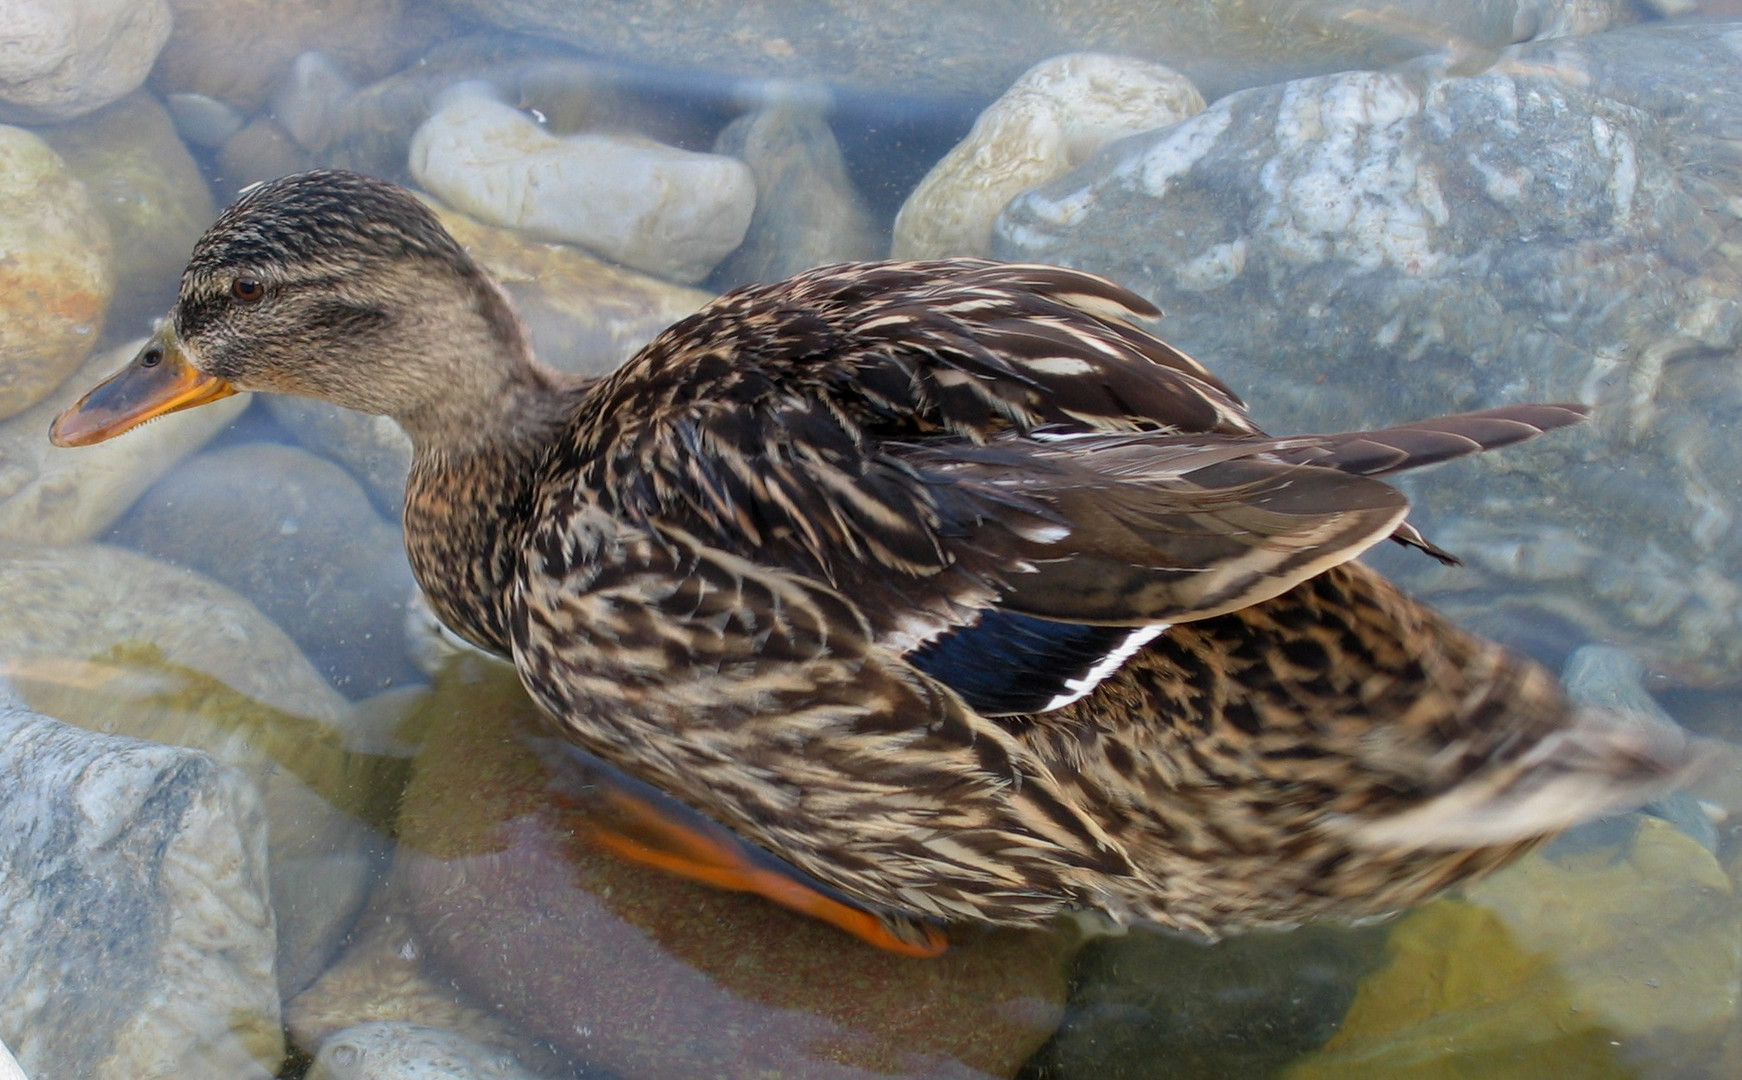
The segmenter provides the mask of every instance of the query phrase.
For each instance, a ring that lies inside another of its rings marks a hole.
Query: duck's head
[[[268,391],[320,398],[351,409],[394,417],[409,427],[430,423],[456,402],[489,394],[500,370],[528,359],[524,333],[503,292],[443,229],[432,212],[408,192],[385,182],[347,172],[317,170],[253,186],[222,214],[193,249],[174,307],[131,363],[59,415],[49,435],[58,446],[78,446],[102,441],[161,415],[206,403],[239,391]]]

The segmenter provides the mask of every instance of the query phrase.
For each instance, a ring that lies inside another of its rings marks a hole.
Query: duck
[[[300,395],[396,420],[414,445],[402,523],[414,576],[445,626],[514,666],[557,738],[612,777],[594,838],[618,855],[726,888],[752,891],[898,953],[934,956],[970,926],[1040,927],[1073,913],[1206,935],[1392,913],[1506,863],[1572,824],[1638,806],[1684,779],[1698,755],[1679,728],[1568,701],[1550,673],[1419,604],[1356,558],[1387,539],[1450,560],[1407,521],[1408,499],[1383,476],[1529,439],[1585,419],[1583,404],[1520,404],[1359,432],[1273,437],[1210,370],[1144,327],[1160,313],[1143,297],[1087,271],[968,258],[840,264],[726,292],[665,331],[606,377],[569,376],[539,362],[508,296],[412,191],[356,173],[317,169],[250,187],[194,247],[172,308],[131,362],[61,413],[49,435],[58,446],[83,446],[243,390]]]

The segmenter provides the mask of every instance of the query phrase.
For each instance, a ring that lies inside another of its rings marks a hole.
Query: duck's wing
[[[547,512],[529,543],[511,619],[515,663],[534,698],[585,749],[688,802],[711,819],[781,855],[800,871],[870,908],[936,917],[1038,917],[1079,892],[1075,880],[1084,868],[1120,877],[1133,871],[1095,822],[1070,804],[1011,734],[965,707],[957,695],[878,646],[858,606],[825,585],[718,550],[675,528],[649,532],[589,504]]]

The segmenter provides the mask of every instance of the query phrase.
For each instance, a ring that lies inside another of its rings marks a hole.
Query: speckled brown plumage
[[[201,383],[304,393],[397,418],[417,447],[405,518],[412,565],[442,619],[478,645],[511,657],[556,729],[585,749],[688,804],[911,935],[915,918],[1031,925],[1076,908],[1207,931],[1390,910],[1494,865],[1573,821],[1635,803],[1668,784],[1690,757],[1679,734],[1568,705],[1550,676],[1415,604],[1352,558],[1388,536],[1434,550],[1405,523],[1406,500],[1377,476],[1528,438],[1582,418],[1580,406],[1524,405],[1346,435],[1269,437],[1214,375],[1135,324],[1154,310],[1115,284],[1071,270],[966,259],[838,266],[732,292],[672,328],[605,380],[569,380],[537,365],[501,292],[404,192],[350,174],[314,173],[254,189],[202,239],[156,348]],[[115,428],[76,418],[56,428],[66,442]]]

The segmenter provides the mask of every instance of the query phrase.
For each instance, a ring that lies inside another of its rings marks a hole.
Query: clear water
[[[1742,1075],[1742,908],[1734,900],[1738,849],[1720,807],[1687,799],[1569,836],[1519,870],[1385,924],[1246,936],[1211,946],[1150,930],[1081,944],[1074,928],[1023,937],[972,934],[926,972],[765,904],[622,868],[587,848],[525,697],[506,673],[440,644],[418,620],[397,538],[391,464],[371,484],[368,453],[345,454],[290,413],[256,401],[91,539],[138,550],[221,581],[284,627],[336,694],[280,686],[233,612],[211,614],[234,653],[204,668],[153,613],[65,644],[25,642],[11,670],[33,708],[96,728],[214,748],[246,743],[260,773],[291,774],[355,828],[338,829],[330,931],[278,967],[289,1041],[263,1068],[293,1077],[332,1033],[366,1021],[411,1019],[462,1032],[540,1077],[973,1075],[972,1066],[1050,1080],[1157,1077],[1713,1077]],[[358,48],[348,61],[361,92],[496,76],[561,130],[565,106],[597,121],[564,78],[606,87],[612,123],[703,152],[766,76],[790,76],[809,57],[835,75],[828,125],[880,245],[908,193],[1016,73],[1052,51],[1125,46],[1180,66],[1210,98],[1311,73],[1400,62],[1450,40],[1471,72],[1541,19],[1500,3],[1390,8],[1181,4],[1173,37],[1088,6],[1071,19],[1044,5],[963,7],[951,18],[914,3],[823,34],[795,7],[789,34],[708,22],[704,5],[650,8],[634,34],[569,32],[591,49],[406,7],[402,50]],[[1460,589],[1387,552],[1380,565],[1443,593],[1456,616],[1556,665],[1581,645],[1612,640],[1646,659],[1649,690],[1685,725],[1736,738],[1729,647],[1688,650],[1673,597],[1661,628],[1601,627],[1527,587]],[[314,151],[272,134],[267,121],[292,107],[279,98],[230,103],[258,138],[187,144],[197,183],[221,206],[242,184],[306,164],[370,165],[404,182],[404,115],[386,107]],[[1680,400],[1701,402],[1700,431],[1666,420],[1633,440],[1639,459],[1701,469],[1720,531],[1736,485],[1725,455],[1691,460],[1729,432],[1722,375],[1713,388],[1688,375]],[[1682,575],[1680,538],[1605,526],[1603,510],[1558,525],[1591,549],[1638,546],[1641,584],[1728,596],[1711,560]],[[555,364],[604,371],[634,342],[565,323],[545,281],[509,281]],[[173,295],[174,268],[161,257],[123,275],[97,351],[135,340]],[[188,90],[189,45],[178,39],[143,95]],[[1425,502],[1488,482],[1488,474],[1449,469],[1416,492]],[[1241,366],[1261,421],[1288,427],[1262,372]],[[85,177],[99,199],[171,201],[161,189]],[[396,1075],[345,1071],[382,1050],[329,1050],[335,1075]],[[1396,391],[1376,394],[1411,415],[1452,408]],[[1611,518],[1654,514],[1650,493],[1618,501]],[[923,58],[924,75],[877,60],[880,50]],[[1457,382],[1451,347],[1420,360]],[[1523,452],[1513,468],[1525,474],[1563,459]],[[100,675],[43,665],[45,656],[101,665]],[[543,82],[518,74],[532,57],[560,73]],[[1700,347],[1733,361],[1734,345],[1714,331]],[[297,18],[240,34],[304,34]],[[600,23],[633,18],[628,8],[599,4]],[[302,926],[300,913],[279,912],[280,933]],[[672,51],[712,41],[691,64]],[[1614,4],[1616,24],[1644,17]],[[1480,518],[1449,531],[1481,536]],[[68,129],[38,125],[58,146]]]

